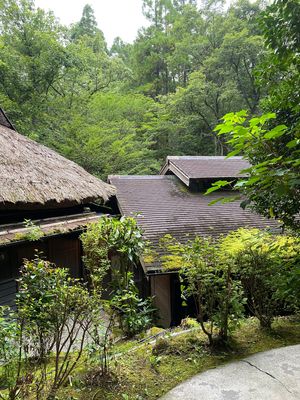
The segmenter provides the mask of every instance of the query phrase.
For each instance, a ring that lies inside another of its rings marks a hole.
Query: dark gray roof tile
[[[159,241],[165,234],[170,234],[180,240],[187,240],[187,234],[192,237],[196,235],[207,236],[217,236],[242,227],[253,227],[264,228],[278,225],[273,221],[267,220],[249,210],[243,210],[240,206],[240,201],[223,204],[218,203],[210,206],[209,203],[216,198],[232,196],[232,192],[217,192],[207,196],[202,193],[193,193],[173,175],[164,176],[110,176],[110,182],[117,188],[117,198],[121,213],[127,216],[136,216],[139,225],[143,231],[145,239],[150,240],[157,250]],[[148,265],[149,269],[154,266]]]
[[[228,158],[221,156],[168,156],[165,165],[160,172],[163,175],[169,172],[173,173],[187,185],[189,186],[190,180],[200,180],[215,179],[234,178],[244,177],[248,174],[241,172],[241,171],[250,167],[249,163],[241,157],[234,157]]]

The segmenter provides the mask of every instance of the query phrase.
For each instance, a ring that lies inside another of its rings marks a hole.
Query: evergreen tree
[[[76,40],[83,36],[86,36],[93,37],[100,34],[104,41],[104,36],[103,34],[98,27],[93,8],[88,4],[86,4],[83,9],[82,16],[79,22],[75,24],[74,25],[71,32],[71,38],[72,40]]]

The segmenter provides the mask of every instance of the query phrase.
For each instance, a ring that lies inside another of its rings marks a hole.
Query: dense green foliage
[[[89,225],[86,231],[80,237],[83,245],[84,255],[83,259],[86,268],[91,277],[92,282],[98,282],[99,276],[101,281],[109,269],[107,267],[112,261],[112,267],[111,271],[112,275],[120,276],[120,279],[117,279],[118,288],[122,288],[127,285],[128,279],[127,275],[137,263],[145,248],[145,243],[142,237],[141,231],[138,227],[135,219],[130,217],[114,218],[104,216],[96,223]],[[93,287],[98,287],[95,283]]]
[[[230,329],[234,327],[245,311],[244,304],[247,300],[247,309],[258,318],[262,327],[270,328],[275,316],[279,315],[283,312],[295,312],[299,311],[300,275],[299,262],[300,242],[298,237],[283,235],[276,235],[256,229],[246,229],[242,228],[218,239],[196,237],[186,243],[180,243],[170,236],[166,236],[161,242],[165,253],[161,258],[163,268],[177,270],[181,279],[181,288],[182,298],[186,301],[193,299],[196,309],[196,315],[203,331],[208,337],[210,344],[213,344],[215,334],[219,339],[226,340]]]
[[[201,326],[202,331],[206,334],[212,346],[215,336],[223,341],[228,340],[228,331],[235,326],[237,322],[243,315],[243,311],[244,296],[242,286],[240,282],[235,275],[236,272],[231,261],[222,250],[220,246],[220,242],[216,241],[209,237],[205,238],[197,237],[193,240],[189,241],[185,244],[178,243],[171,238],[165,237],[164,243],[167,254],[162,256],[162,260],[164,268],[179,268],[179,274],[181,281],[181,288],[182,298],[186,301],[192,298],[196,307],[196,316]]]
[[[62,26],[52,14],[35,8],[33,0],[0,0],[0,103],[20,132],[52,147],[100,177],[106,178],[109,173],[151,173],[158,171],[162,158],[169,154],[222,154],[227,151],[227,144],[211,130],[226,112],[247,108],[252,115],[259,112],[261,98],[265,97],[265,90],[255,85],[254,70],[267,56],[257,19],[263,7],[263,1],[238,0],[228,9],[222,8],[220,1],[203,1],[200,8],[195,1],[161,0],[141,0],[141,5],[150,25],[140,30],[133,44],[124,43],[121,38],[116,38],[111,48],[108,48],[103,34],[97,25],[92,8],[85,5],[81,20],[69,27]]]
[[[259,319],[261,326],[269,328],[275,316],[283,312],[297,311],[300,305],[299,301],[300,285],[299,277],[300,275],[300,261],[299,257],[300,247],[300,240],[296,237],[285,235],[275,235],[256,229],[240,229],[230,234],[220,242],[222,250],[229,258],[236,272],[241,280],[246,295],[248,299],[248,306],[253,315]]]
[[[285,225],[299,231],[299,220],[298,216],[300,208],[299,195],[299,176],[300,172],[298,132],[282,124],[273,126],[270,122],[276,118],[276,114],[270,113],[248,120],[246,111],[241,111],[237,113],[229,113],[223,117],[223,123],[218,125],[215,129],[221,136],[227,135],[227,143],[234,149],[229,155],[243,154],[252,166],[245,171],[249,174],[248,179],[241,179],[233,185],[234,189],[242,190],[248,199],[242,202],[243,207],[249,206],[267,217],[276,217]],[[207,194],[231,183],[226,181],[219,181],[214,183]]]
[[[120,219],[107,217],[102,217],[98,223],[90,224],[85,232],[80,237],[83,245],[84,255],[83,259],[85,266],[90,278],[91,284],[98,296],[101,292],[103,279],[107,277],[110,282],[107,282],[107,288],[109,296],[109,300],[105,302],[105,309],[111,316],[111,320],[116,316],[119,327],[125,335],[132,336],[143,331],[149,327],[153,321],[155,314],[151,298],[145,299],[141,298],[137,287],[134,281],[134,274],[135,268],[146,247],[145,242],[134,218],[124,217]]]
[[[0,352],[1,382],[7,391],[7,395],[3,393],[0,393],[1,400],[13,400],[19,398],[24,394],[18,382],[24,371],[24,366],[21,365],[20,360],[20,353],[19,346],[21,330],[19,325],[15,320],[8,307],[0,307]]]
[[[88,332],[93,326],[95,314],[100,311],[97,299],[90,295],[86,287],[70,277],[67,271],[39,258],[29,261],[25,261],[19,280],[19,291],[17,295],[16,310],[10,314],[5,308],[0,308],[0,335],[1,339],[0,354],[0,361],[1,373],[5,379],[1,389],[0,398],[12,400],[34,398],[38,400],[54,399],[59,388],[63,386],[77,365],[82,355]]]
[[[260,16],[260,22],[268,49],[268,54],[264,62],[260,64],[257,73],[259,84],[267,88],[267,95],[261,102],[262,110],[268,112],[261,116],[248,119],[248,112],[228,113],[223,119],[223,123],[214,128],[221,138],[227,135],[227,144],[234,150],[229,155],[242,155],[249,160],[253,167],[249,169],[249,179],[240,181],[234,186],[246,194],[248,200],[243,205],[249,205],[262,214],[268,217],[275,217],[294,230],[299,231],[299,220],[300,204],[299,199],[300,177],[300,133],[299,93],[295,88],[299,87],[300,67],[299,57],[300,45],[300,34],[299,25],[300,5],[299,1],[289,0],[275,0]],[[210,191],[217,189],[227,183],[218,182]]]
[[[126,287],[122,287],[115,290],[110,302],[110,306],[115,309],[120,317],[119,320],[119,325],[122,331],[126,336],[130,337],[145,331],[147,329],[153,324],[155,313],[155,309],[153,308],[152,299],[148,298],[145,299],[141,298],[137,287],[134,281],[132,273],[128,273]]]
[[[298,0],[275,0],[265,11],[260,17],[260,25],[262,29],[269,52],[269,56],[261,66],[258,72],[261,85],[267,86],[268,95],[262,105],[264,110],[275,112],[277,115],[277,122],[286,124],[299,140],[299,120],[300,116],[299,107],[299,93],[295,88],[299,87],[300,79],[300,61],[299,57],[300,43],[300,31],[299,27],[300,9],[300,4]]]

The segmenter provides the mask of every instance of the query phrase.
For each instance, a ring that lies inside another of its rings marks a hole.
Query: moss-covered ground
[[[85,365],[72,381],[72,385],[64,389],[59,395],[59,399],[98,400],[149,400],[158,398],[181,382],[198,373],[225,363],[242,358],[255,353],[279,347],[300,343],[300,319],[295,317],[277,319],[273,324],[272,331],[264,331],[260,329],[257,320],[253,318],[243,321],[233,335],[232,339],[226,348],[222,348],[211,350],[207,345],[206,339],[200,331],[196,330],[184,333],[174,337],[166,337],[158,339],[154,342],[141,345],[134,341],[119,344],[115,350],[117,356],[110,362],[111,376],[103,378],[99,375],[95,367]]]

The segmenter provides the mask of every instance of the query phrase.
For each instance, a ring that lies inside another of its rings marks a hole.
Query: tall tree
[[[64,136],[55,138],[57,149],[71,159],[77,162],[90,172],[104,179],[110,174],[133,174],[154,173],[160,167],[155,159],[153,148],[153,135],[157,121],[157,107],[154,101],[142,95],[132,94],[125,95],[113,93],[96,93],[89,101],[88,105],[81,112],[64,122]]]
[[[129,58],[131,53],[132,45],[129,44],[124,42],[120,37],[116,37],[114,40],[112,45],[110,49],[110,54],[113,56],[117,56],[121,58],[124,62],[128,64],[129,62]]]
[[[59,82],[62,76],[62,68],[66,65],[67,59],[65,50],[62,44],[62,40],[64,33],[63,29],[57,22],[52,13],[47,13],[40,9],[35,9],[32,1],[28,0],[21,1],[17,0],[3,0],[0,6],[0,28],[1,34],[0,41],[1,45],[0,60],[0,99],[2,106],[6,108],[17,126],[24,132],[29,134],[43,122],[46,109],[46,99],[50,92],[58,92]]]
[[[262,15],[261,21],[261,25],[270,55],[262,65],[259,71],[260,84],[268,89],[268,96],[263,102],[262,106],[267,111],[271,110],[277,114],[277,122],[284,123],[293,129],[300,129],[300,112],[299,108],[300,98],[299,91],[294,89],[300,86],[300,60],[299,56],[300,48],[300,3],[296,0],[277,0],[270,5]]]
[[[170,35],[173,45],[172,51],[167,57],[167,64],[177,92],[159,99],[166,106],[162,111],[161,121],[157,136],[157,149],[159,156],[163,158],[167,153],[178,154],[186,154],[219,155],[226,154],[229,148],[224,139],[212,131],[214,127],[225,113],[239,110],[241,106],[249,110],[251,114],[259,113],[259,103],[264,90],[257,87],[255,80],[255,69],[264,57],[265,51],[262,37],[254,34],[247,29],[249,25],[248,20],[237,17],[238,7],[234,11],[231,9],[224,13],[208,11],[207,18],[194,7],[186,6],[173,24]]]
[[[168,25],[171,21],[174,15],[175,11],[172,0],[143,0],[142,10],[145,16],[156,28],[160,28],[162,30],[166,30]]]
[[[0,101],[19,129],[75,160],[97,175],[104,177],[103,173],[120,172],[153,172],[157,166],[157,161],[169,154],[222,154],[228,152],[228,147],[222,138],[212,132],[214,126],[224,113],[245,107],[252,113],[259,113],[261,106],[267,108],[271,101],[276,107],[294,118],[297,111],[297,91],[292,92],[293,79],[288,86],[288,80],[280,77],[296,76],[297,67],[294,60],[288,67],[284,56],[280,62],[281,68],[268,75],[266,68],[259,78],[267,83],[258,88],[255,84],[254,70],[265,54],[261,37],[262,28],[257,24],[256,19],[262,8],[263,1],[238,0],[228,10],[220,8],[217,0],[205,2],[206,6],[198,9],[196,0],[143,0],[143,10],[151,25],[140,30],[133,45],[124,43],[121,38],[116,38],[109,52],[102,32],[98,28],[93,10],[89,5],[85,6],[80,21],[70,27],[62,27],[52,14],[35,8],[33,0],[0,0]],[[280,90],[285,93],[285,109],[281,103]],[[263,101],[266,86],[271,94]],[[271,60],[269,71],[276,67]],[[127,108],[126,102],[132,105],[132,111]]]
[[[73,25],[71,33],[71,37],[74,41],[75,40],[84,35],[92,37],[96,35],[97,34],[101,33],[101,36],[104,38],[103,34],[98,27],[93,8],[88,4],[86,4],[83,9],[82,15],[81,18],[79,22]]]

